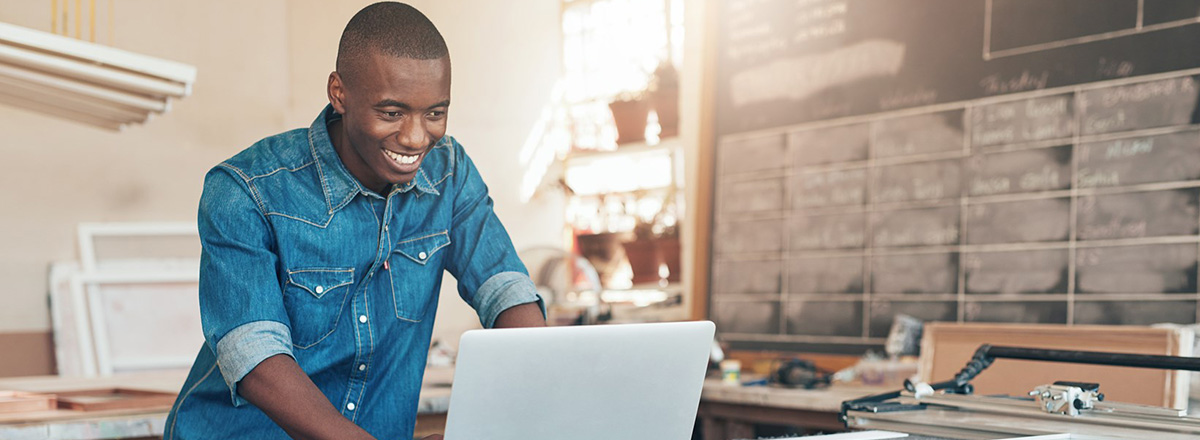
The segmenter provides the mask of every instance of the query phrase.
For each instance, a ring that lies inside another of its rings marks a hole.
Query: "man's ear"
[[[327,93],[329,101],[335,111],[340,114],[345,114],[345,105],[344,101],[345,95],[345,89],[341,78],[337,71],[333,71],[329,76],[327,87]]]

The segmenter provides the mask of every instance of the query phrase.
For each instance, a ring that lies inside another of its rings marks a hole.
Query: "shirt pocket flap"
[[[450,240],[447,231],[440,232],[402,241],[397,244],[396,251],[402,254],[414,262],[424,265],[440,249],[450,244]]]
[[[306,269],[293,271],[289,271],[288,278],[288,282],[307,291],[315,297],[320,298],[327,293],[335,289],[352,284],[353,278],[353,268],[345,269]]]

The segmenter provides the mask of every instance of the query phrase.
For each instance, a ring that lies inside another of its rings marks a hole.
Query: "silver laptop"
[[[692,322],[482,330],[468,331],[461,337],[445,431],[446,440],[639,440],[688,439],[692,432],[715,329],[711,321]]]

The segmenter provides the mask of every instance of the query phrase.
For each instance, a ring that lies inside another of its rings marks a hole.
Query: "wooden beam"
[[[716,62],[718,57],[716,34],[718,21],[717,0],[704,0],[704,33],[699,37],[703,39],[703,55],[701,81],[700,115],[697,162],[697,198],[692,214],[694,259],[692,274],[692,319],[710,319],[709,305],[710,301],[709,288],[711,276],[711,256],[714,178],[713,166],[715,159],[715,116]]]

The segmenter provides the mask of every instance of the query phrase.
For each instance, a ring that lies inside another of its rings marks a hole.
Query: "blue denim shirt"
[[[339,117],[328,105],[311,126],[266,138],[212,169],[206,176],[198,213],[198,226],[203,247],[200,272],[200,308],[205,341],[168,418],[164,436],[165,440],[209,438],[287,438],[285,432],[237,393],[238,382],[260,362],[279,353],[291,356],[342,414],[378,438],[411,439],[421,384],[444,269],[456,277],[460,296],[478,312],[482,325],[490,328],[498,315],[509,307],[534,302],[545,308],[494,211],[484,183],[460,144],[447,135],[428,152],[415,178],[409,184],[395,186],[384,196],[362,187],[343,165],[331,143],[326,125]]]

